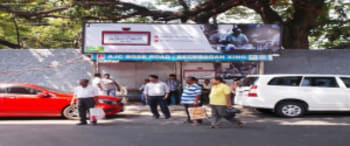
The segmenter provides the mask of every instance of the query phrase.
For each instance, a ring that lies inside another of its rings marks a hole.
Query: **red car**
[[[70,103],[74,94],[33,84],[17,83],[0,83],[0,116],[3,117],[58,117],[62,116],[68,119],[78,119],[78,116],[76,106],[71,106]],[[102,107],[107,115],[113,115],[119,112],[122,112],[124,107],[122,103],[121,104],[122,99],[117,97],[104,96],[100,96],[96,98],[97,103],[96,107]]]

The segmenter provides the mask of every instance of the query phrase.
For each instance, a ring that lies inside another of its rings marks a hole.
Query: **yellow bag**
[[[196,120],[207,119],[208,117],[204,108],[200,107],[191,107],[189,108],[188,108],[190,115],[191,120]]]

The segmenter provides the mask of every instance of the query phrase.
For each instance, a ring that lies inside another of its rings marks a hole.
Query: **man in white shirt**
[[[101,75],[100,73],[96,73],[94,76],[93,80],[92,81],[92,86],[98,89],[99,93],[99,95],[104,95],[104,90],[102,86],[102,82]]]
[[[145,85],[144,92],[145,97],[148,102],[150,106],[151,112],[153,113],[153,117],[156,119],[159,119],[159,115],[160,116],[157,109],[158,103],[160,106],[161,110],[165,117],[165,119],[169,119],[171,117],[166,100],[168,98],[169,94],[169,88],[164,82],[160,82],[157,75],[151,75],[149,76],[150,82]]]
[[[79,125],[86,125],[87,123],[86,115],[90,108],[92,108],[95,106],[95,102],[94,97],[98,96],[98,89],[92,86],[89,86],[89,80],[87,79],[83,79],[81,80],[80,81],[80,86],[76,87],[74,90],[74,95],[71,104],[74,104],[74,100],[77,99],[78,110],[80,119],[80,123],[76,124]],[[97,121],[91,121],[92,124],[95,125],[97,124]]]
[[[106,95],[111,96],[116,96],[116,90],[119,91],[120,91],[120,87],[118,83],[110,77],[110,74],[104,74],[104,79],[102,79],[103,85],[104,90]]]

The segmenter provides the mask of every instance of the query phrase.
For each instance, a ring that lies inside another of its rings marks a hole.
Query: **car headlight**
[[[117,104],[117,102],[113,100],[105,99],[98,99],[99,104],[100,103],[114,105],[112,104]]]

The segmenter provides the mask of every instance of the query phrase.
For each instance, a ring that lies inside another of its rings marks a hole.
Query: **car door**
[[[4,99],[6,94],[5,95],[6,91],[4,86],[0,86],[0,115],[1,115],[5,114],[4,109],[5,111],[4,105],[5,107],[4,103]]]
[[[301,87],[304,91],[305,95],[309,96],[304,98],[311,98],[309,105],[310,110],[326,111],[328,110],[333,111],[339,111],[343,110],[347,108],[347,98],[348,94],[344,91],[344,89],[340,87],[338,82],[336,78],[335,77],[327,76],[305,76],[302,82]]]
[[[10,116],[17,116],[15,115],[22,116],[27,116],[36,115],[38,112],[38,98],[37,93],[41,92],[40,91],[32,88],[21,86],[7,86],[5,90],[6,90],[6,92],[3,98],[3,107],[4,112]]]
[[[340,80],[343,82],[345,89],[344,89],[348,96],[347,97],[347,106],[349,110],[350,108],[350,77],[340,77]]]

